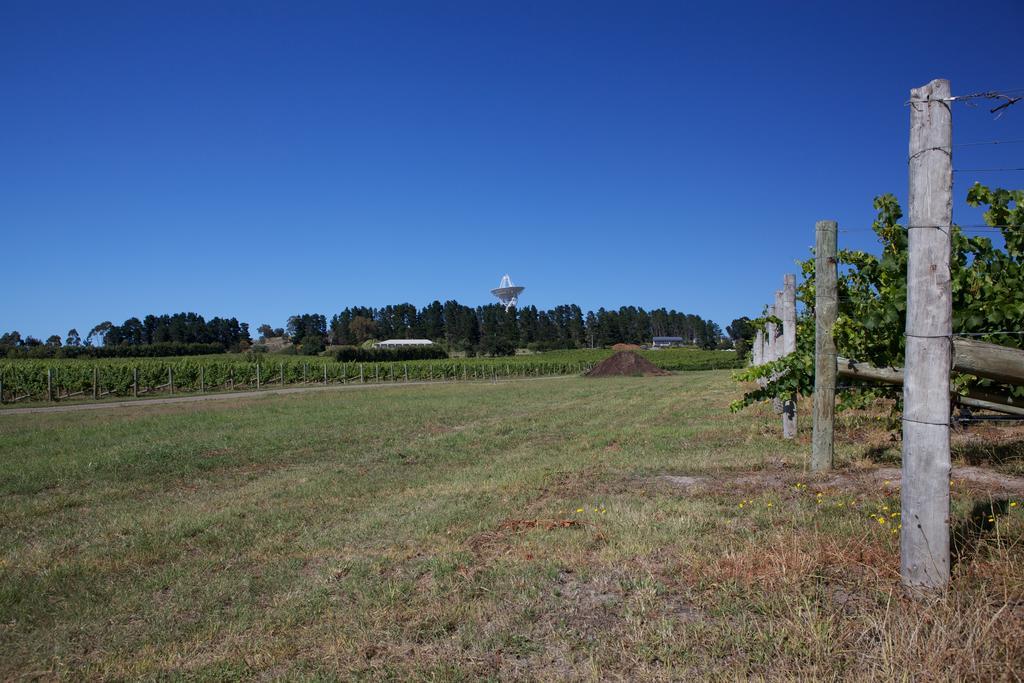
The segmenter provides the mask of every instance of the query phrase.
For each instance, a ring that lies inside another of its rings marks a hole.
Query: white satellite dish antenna
[[[517,305],[519,294],[526,288],[522,286],[515,286],[507,273],[501,279],[498,287],[490,291],[499,301],[504,306],[506,311]]]

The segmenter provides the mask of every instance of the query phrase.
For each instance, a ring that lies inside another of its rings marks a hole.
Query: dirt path
[[[87,403],[64,405],[0,409],[0,415],[71,412],[80,411],[150,406],[207,401],[254,398],[272,395],[282,395],[306,392],[339,391],[352,391],[410,386],[438,385],[449,385],[453,382],[429,381],[412,381],[405,382],[370,384],[355,384],[265,389],[254,391],[226,392],[184,396]],[[528,382],[556,379],[562,379],[576,375],[552,375],[532,378],[501,379],[494,381],[478,381],[465,383],[484,384],[500,384],[529,381]]]

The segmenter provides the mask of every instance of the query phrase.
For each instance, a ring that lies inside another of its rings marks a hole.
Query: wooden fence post
[[[782,301],[783,305],[782,318],[783,323],[782,346],[782,353],[780,357],[795,353],[796,349],[796,276],[792,274],[785,274]],[[797,421],[796,410],[797,398],[795,393],[783,401],[782,408],[782,419],[783,437],[789,439],[795,438],[797,433]]]
[[[283,362],[279,363],[279,369],[280,373],[279,378],[279,384],[283,389],[284,385],[284,381]]]
[[[261,381],[260,364],[261,363],[257,362],[256,367],[256,389],[259,390],[261,385]]]
[[[775,323],[768,323],[766,326],[766,362],[772,362],[779,359],[782,355],[781,332],[780,326]],[[768,315],[777,318],[781,318],[782,314],[782,292],[776,290],[772,305],[768,306]],[[777,414],[781,414],[782,410],[782,402],[777,398],[773,398],[772,403],[773,409]],[[766,379],[766,383],[774,380],[776,376],[773,374],[771,377]]]
[[[205,366],[200,365],[200,393],[205,393]]]
[[[95,364],[93,367],[93,375],[92,388],[93,400],[98,400],[98,368]]]
[[[174,392],[173,375],[172,369],[169,365],[168,370],[168,382],[170,394],[173,395]]]
[[[836,357],[837,353],[833,332],[838,310],[837,277],[837,221],[818,221],[816,225],[815,258],[815,379],[811,471],[818,472],[829,470],[834,466],[834,422],[837,364]]]
[[[138,398],[138,368],[133,366],[133,398]]]
[[[949,441],[951,342],[950,228],[952,221],[952,133],[950,85],[948,80],[935,80],[910,92],[909,192],[906,348],[904,397],[901,499],[901,574],[904,586],[911,589],[941,589],[948,584],[950,576],[950,445]]]
[[[323,365],[323,384],[326,386],[328,382],[327,371],[327,367],[325,362]]]
[[[360,363],[359,366],[359,371],[360,383],[364,383],[364,367],[362,363]]]
[[[46,372],[47,376],[47,400],[51,402],[53,401],[52,382],[52,369],[48,367]]]

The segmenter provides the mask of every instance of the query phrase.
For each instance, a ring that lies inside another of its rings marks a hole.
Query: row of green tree
[[[43,341],[31,336],[23,337],[17,330],[0,335],[0,354],[9,357],[125,357],[187,355],[194,355],[243,350],[252,343],[247,323],[241,323],[235,318],[214,317],[208,321],[198,313],[184,312],[170,315],[148,315],[141,319],[133,317],[116,326],[107,320],[94,326],[83,340],[76,328],[70,329],[64,339],[55,334]]]
[[[328,320],[323,314],[304,314],[290,317],[285,328],[274,328],[266,324],[257,328],[263,338],[286,335],[306,352],[317,352],[327,345],[359,345],[369,340],[421,338],[444,344],[449,350],[481,355],[509,355],[519,348],[545,350],[609,346],[618,343],[649,344],[653,336],[675,336],[694,346],[713,349],[726,344],[719,325],[699,316],[662,308],[650,311],[632,306],[586,313],[577,305],[561,305],[547,311],[530,306],[508,309],[496,304],[473,308],[450,300],[443,303],[435,301],[422,308],[407,303],[382,307],[348,307]]]
[[[257,328],[262,340],[285,336],[304,354],[318,354],[329,345],[358,346],[369,340],[423,338],[437,342],[449,350],[475,355],[508,355],[523,347],[539,350],[603,347],[619,343],[648,344],[653,336],[676,336],[693,346],[712,348],[729,345],[717,324],[699,316],[662,308],[649,311],[633,306],[584,313],[578,305],[562,305],[546,311],[532,306],[508,309],[496,304],[473,308],[451,300],[443,303],[435,301],[422,308],[407,303],[380,307],[349,307],[329,319],[323,314],[292,315],[283,329],[264,324]],[[93,327],[83,340],[75,329],[70,329],[63,340],[56,334],[43,341],[11,332],[0,337],[0,355],[11,357],[88,357],[182,355],[246,350],[252,343],[247,323],[241,323],[235,318],[213,318],[208,321],[192,312],[129,318],[118,326],[106,320]]]

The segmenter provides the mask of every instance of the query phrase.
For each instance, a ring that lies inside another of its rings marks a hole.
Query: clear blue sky
[[[190,311],[282,326],[290,313],[334,313],[347,306],[455,299],[470,305],[484,304],[503,272],[527,287],[522,304],[668,307],[709,317],[724,326],[737,316],[757,313],[812,242],[814,220],[835,217],[844,229],[870,226],[872,196],[888,191],[905,199],[909,89],[938,76],[951,79],[955,93],[1024,86],[1021,0],[964,2],[454,2],[27,2],[0,0],[0,231],[3,247],[0,328],[42,337],[144,314]],[[956,142],[1024,138],[1024,101],[996,121],[984,104],[954,112]],[[957,149],[955,166],[1024,166],[1024,145]],[[955,219],[978,222],[961,201],[972,178],[957,174]],[[997,185],[1024,187],[1024,173],[981,175]],[[869,233],[842,233],[840,245],[871,248]]]

